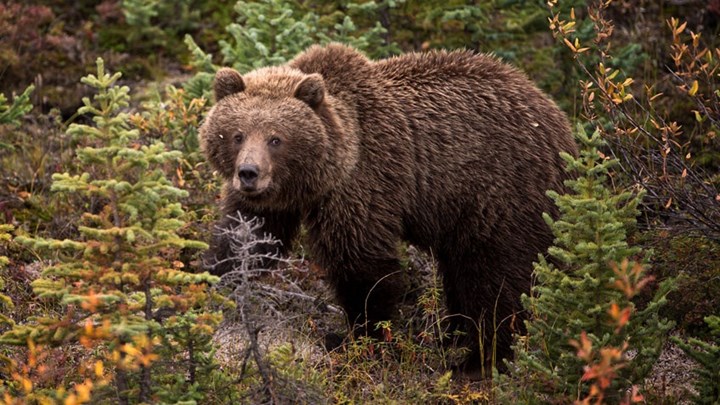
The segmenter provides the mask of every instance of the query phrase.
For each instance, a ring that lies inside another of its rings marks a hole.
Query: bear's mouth
[[[270,192],[269,187],[265,187],[261,189],[255,188],[241,189],[239,190],[242,196],[249,201],[257,202],[263,200],[267,199]]]
[[[260,190],[253,188],[251,189],[241,189],[241,193],[245,196],[251,198],[258,198],[265,194],[265,190]]]
[[[241,192],[251,194],[257,192],[262,190],[258,190],[257,186],[253,185],[248,185],[240,183],[239,188],[239,189]]]
[[[234,189],[238,191],[242,195],[247,198],[258,199],[266,195],[270,187],[270,183],[269,179],[260,179],[260,181],[254,182],[250,184],[245,183],[241,181],[236,177],[233,181],[232,185]]]

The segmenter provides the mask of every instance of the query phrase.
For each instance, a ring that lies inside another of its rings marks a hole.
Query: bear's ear
[[[214,88],[216,101],[219,101],[227,96],[244,91],[245,85],[241,75],[235,70],[231,68],[221,68],[216,74],[214,82]]]
[[[312,108],[316,108],[323,102],[325,95],[325,87],[323,77],[319,74],[315,73],[307,76],[296,86],[294,93],[294,97],[306,103]]]

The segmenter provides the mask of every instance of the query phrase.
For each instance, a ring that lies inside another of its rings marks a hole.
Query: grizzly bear
[[[272,234],[287,249],[303,223],[312,260],[326,270],[337,297],[351,321],[372,330],[377,321],[393,318],[395,305],[402,296],[406,280],[398,257],[401,240],[426,250],[438,261],[448,310],[455,326],[465,333],[472,352],[466,364],[478,365],[495,348],[498,359],[511,356],[512,332],[523,331],[520,295],[530,291],[532,264],[554,239],[541,213],[558,214],[546,190],[561,190],[567,176],[559,152],[577,153],[566,115],[522,73],[492,56],[465,51],[413,53],[374,62],[346,45],[313,46],[283,66],[262,68],[243,75],[228,67],[218,70],[214,86],[216,102],[200,129],[206,158],[225,180],[223,213],[262,218],[262,232]],[[222,262],[229,252],[226,240],[214,240],[210,253]],[[221,274],[229,269],[226,259],[215,271]],[[228,227],[228,218],[218,226]]]

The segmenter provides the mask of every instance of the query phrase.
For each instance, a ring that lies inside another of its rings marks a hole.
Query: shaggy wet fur
[[[221,69],[216,78],[217,103],[200,129],[207,159],[226,179],[223,213],[263,217],[265,230],[280,239],[287,249],[302,222],[307,229],[311,258],[327,270],[338,299],[353,322],[370,325],[393,316],[394,304],[402,295],[406,279],[398,260],[398,245],[402,240],[430,251],[439,262],[448,308],[454,319],[454,326],[463,330],[472,349],[469,364],[480,364],[480,331],[487,358],[495,335],[498,358],[511,356],[511,332],[523,330],[520,294],[530,290],[532,263],[552,243],[553,236],[540,216],[544,211],[556,215],[556,209],[545,193],[548,189],[560,190],[566,175],[559,151],[576,152],[566,117],[524,74],[492,57],[467,51],[414,53],[374,62],[345,45],[313,46],[285,66],[259,69],[243,76],[230,69]],[[250,151],[258,156],[258,170],[269,185],[251,196],[237,187],[236,173]],[[228,247],[216,239],[210,254],[222,258]]]

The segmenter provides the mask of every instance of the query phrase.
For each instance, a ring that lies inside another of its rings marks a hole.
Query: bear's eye
[[[234,136],[234,141],[237,143],[242,143],[244,138],[244,134],[241,132],[237,132]]]
[[[269,140],[268,144],[272,146],[278,146],[281,144],[281,140],[279,138],[275,137],[274,137]]]

